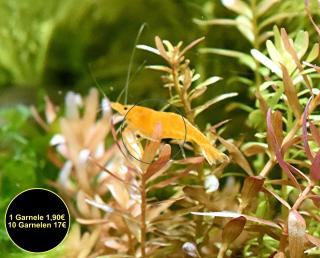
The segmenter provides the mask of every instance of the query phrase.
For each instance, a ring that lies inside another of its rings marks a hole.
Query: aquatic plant
[[[259,253],[281,257],[288,253],[293,257],[302,257],[304,253],[312,254],[317,252],[320,242],[317,234],[318,208],[318,189],[317,185],[319,166],[318,148],[314,143],[320,144],[320,137],[312,113],[319,103],[320,94],[313,86],[317,79],[317,69],[310,64],[318,56],[319,45],[308,48],[308,33],[302,32],[298,33],[295,41],[291,40],[284,29],[274,27],[274,42],[266,41],[269,57],[254,48],[251,52],[252,56],[265,67],[260,75],[269,80],[257,86],[257,110],[262,118],[256,136],[259,140],[243,143],[221,137],[222,129],[228,126],[227,121],[207,127],[207,138],[221,142],[221,148],[228,151],[230,162],[208,167],[196,146],[186,145],[189,151],[182,160],[173,160],[171,153],[173,142],[163,143],[157,138],[161,133],[161,126],[154,128],[154,140],[144,140],[128,127],[117,130],[119,116],[111,113],[109,101],[104,97],[100,109],[98,103],[98,92],[93,88],[83,104],[80,96],[71,92],[66,95],[65,117],[58,118],[52,103],[47,98],[47,120],[51,122],[58,119],[60,123],[60,132],[51,139],[59,155],[51,151],[48,157],[61,168],[57,181],[52,183],[65,198],[76,221],[63,248],[66,256],[81,255],[88,257],[102,256],[111,257],[181,257],[185,255],[192,257],[223,257],[240,253],[244,257],[258,257]],[[162,57],[168,65],[152,65],[147,68],[163,72],[164,87],[168,89],[170,104],[182,109],[188,120],[196,126],[197,115],[217,102],[237,95],[233,93],[227,93],[194,108],[191,101],[202,95],[210,85],[218,81],[219,77],[212,77],[199,83],[200,76],[190,67],[190,62],[185,56],[188,50],[204,39],[196,40],[183,49],[181,42],[175,46],[168,41],[155,37],[156,48],[140,44],[138,48],[150,51]],[[35,116],[44,129],[48,127],[33,110]],[[252,166],[248,158],[253,161],[259,161],[259,165]],[[308,125],[312,133],[308,135]],[[234,179],[244,177],[244,181]],[[99,109],[102,113],[98,119]],[[108,137],[110,130],[113,135]]]
[[[208,36],[196,39],[187,45],[182,42],[174,43],[176,36],[156,36],[154,43],[138,44],[135,51],[147,59],[143,73],[154,76],[154,71],[159,72],[155,77],[161,87],[148,84],[148,91],[162,92],[167,99],[154,108],[160,111],[178,113],[205,136],[210,144],[229,157],[223,161],[209,164],[197,144],[176,139],[162,139],[163,124],[159,123],[152,130],[152,137],[147,137],[126,124],[126,117],[113,110],[110,101],[116,99],[108,90],[100,96],[97,88],[91,88],[87,96],[71,91],[66,92],[63,105],[50,96],[45,96],[44,103],[30,109],[22,106],[0,110],[0,139],[3,144],[0,149],[0,162],[6,165],[0,175],[1,211],[8,204],[10,197],[25,188],[38,184],[55,189],[67,203],[72,217],[72,225],[67,239],[56,249],[39,257],[98,257],[103,258],[132,257],[199,257],[317,257],[320,253],[319,207],[320,203],[320,139],[318,107],[320,103],[319,78],[319,43],[314,34],[320,33],[311,1],[294,5],[298,1],[256,0],[222,0],[221,5],[205,1],[199,12],[207,16],[192,20]],[[44,68],[44,57],[58,19],[53,17],[51,27],[41,40],[35,38],[39,47],[39,56],[32,61],[24,63],[30,70],[20,74],[19,54],[9,66],[8,58],[3,58],[2,64],[17,82],[41,79]],[[235,26],[242,38],[237,49],[214,47],[222,42],[210,41],[211,26]],[[222,67],[224,78],[217,75],[206,77],[211,68],[204,60],[204,56],[212,58],[209,54],[215,54],[214,59]],[[210,17],[210,8],[226,8],[228,18]],[[9,256],[9,241],[0,227],[0,246]],[[83,17],[81,11],[91,10],[91,3],[85,0],[76,17]],[[134,99],[127,84],[125,88],[125,103]],[[238,60],[230,65],[220,56],[234,57]],[[31,115],[42,131],[38,130],[30,120]],[[235,83],[241,94],[228,87]],[[238,109],[246,120],[237,120]],[[227,70],[230,66],[237,68],[236,74]],[[11,257],[23,257],[18,252]],[[22,172],[15,173],[20,167],[24,168]],[[241,121],[235,125],[232,120]],[[95,66],[91,66],[94,76]],[[9,52],[4,49],[0,54]]]

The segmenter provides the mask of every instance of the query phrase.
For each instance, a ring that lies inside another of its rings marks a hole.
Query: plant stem
[[[194,117],[193,113],[191,109],[191,106],[187,98],[185,90],[180,88],[180,85],[178,75],[179,77],[178,68],[178,64],[174,63],[172,65],[172,73],[174,85],[175,89],[178,94],[183,105],[184,111],[188,120],[193,124],[194,124]]]
[[[293,210],[297,210],[304,200],[307,195],[311,192],[314,186],[314,183],[312,182],[311,181],[309,185],[308,183],[308,185],[300,195],[294,204],[292,208]]]
[[[282,184],[281,187],[281,196],[286,202],[288,198],[288,190],[287,192],[288,186],[284,184]],[[289,212],[287,208],[285,206],[281,205],[281,216],[285,221],[285,218],[287,218]],[[282,173],[281,176],[282,179],[284,180],[288,180],[288,177],[286,173]],[[286,153],[284,156],[284,160],[287,155]]]
[[[252,32],[254,37],[253,42],[253,47],[258,50],[259,50],[260,46],[259,38],[259,34],[260,32],[258,26],[258,18],[256,15],[256,0],[252,0],[251,2],[252,18]],[[257,89],[258,93],[259,91],[259,87],[261,83],[261,77],[259,73],[259,69],[260,63],[256,60],[255,59],[256,68],[254,72],[255,76],[255,82]]]
[[[270,158],[263,168],[259,175],[259,176],[266,177],[267,177],[268,174],[274,166],[275,164],[275,162],[271,159],[273,158]]]
[[[285,224],[283,229],[282,232],[280,239],[279,247],[279,251],[284,252],[285,252],[286,247],[287,245],[287,241],[288,233],[287,224]]]
[[[146,234],[147,230],[146,225],[146,206],[147,202],[146,197],[146,183],[143,175],[142,174],[141,187],[141,256],[142,258],[146,258]]]
[[[126,227],[128,239],[128,252],[130,255],[134,255],[135,250],[134,249],[133,240],[132,235],[128,226],[128,225],[125,220],[124,220]]]
[[[228,244],[227,243],[223,243],[219,250],[219,252],[217,258],[223,258],[228,246]]]
[[[195,119],[194,114],[192,111],[191,104],[187,96],[187,91],[186,87],[179,87],[181,86],[179,82],[179,63],[176,62],[171,64],[172,72],[174,87],[183,105],[184,111],[186,115],[187,119],[191,124],[195,125]],[[202,237],[203,231],[203,217],[198,215],[195,219],[196,227],[195,237],[198,238]],[[197,170],[199,184],[202,185],[204,184],[204,173],[203,166],[199,166]],[[199,154],[200,152],[200,148],[197,144],[193,144],[193,146],[195,154]],[[199,210],[203,212],[203,209]]]

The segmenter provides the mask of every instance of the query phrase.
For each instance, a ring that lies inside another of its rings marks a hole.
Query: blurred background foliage
[[[8,105],[21,102],[31,103],[35,100],[34,95],[44,90],[56,97],[60,91],[76,90],[84,93],[93,82],[89,70],[91,66],[93,74],[108,96],[112,98],[118,95],[125,82],[126,73],[135,38],[141,25],[146,22],[147,28],[139,41],[149,45],[154,45],[154,36],[158,35],[173,42],[183,41],[187,43],[201,36],[207,36],[202,46],[248,51],[253,47],[246,39],[240,40],[241,34],[236,28],[221,26],[199,26],[192,19],[208,20],[214,18],[234,18],[235,14],[224,7],[220,1],[211,1],[199,0],[195,1],[171,0],[162,1],[156,0],[144,1],[140,0],[126,1],[96,0],[36,1],[0,0],[1,24],[0,37],[1,41],[0,56],[0,86],[2,90],[1,105]],[[232,60],[216,56],[201,55],[194,49],[189,58],[200,67],[203,78],[212,74],[232,79],[230,75],[244,75],[248,77],[253,76]],[[132,80],[131,84],[136,98],[145,97],[152,92],[144,90],[148,87],[153,87],[152,93],[155,97],[162,91],[157,74],[144,71],[140,71]],[[303,16],[298,19],[294,19],[303,8],[303,2],[294,0],[281,5],[283,10],[292,14],[288,20],[279,20],[287,27],[297,30],[305,26],[306,20]],[[133,73],[143,64],[154,63],[155,57],[138,51],[134,61],[134,68]]]
[[[204,21],[217,18],[235,19],[238,15],[225,7],[228,1],[184,0],[149,1],[135,0],[130,1],[96,0],[37,1],[0,0],[1,19],[0,38],[0,87],[1,91],[0,106],[13,106],[19,103],[34,104],[47,94],[57,103],[61,103],[66,91],[74,90],[84,94],[96,79],[108,97],[113,100],[118,96],[125,83],[131,53],[140,26],[144,23],[148,25],[138,43],[154,46],[154,37],[157,35],[172,42],[182,41],[188,43],[204,35],[207,39],[201,44],[202,48],[230,49],[248,53],[253,46],[235,26],[204,26],[195,20]],[[228,57],[203,53],[194,49],[187,54],[203,79],[210,76],[220,76],[225,79],[215,87],[210,88],[206,95],[208,99],[225,91],[225,87],[239,93],[239,102],[251,102],[249,87],[236,78],[242,77],[249,79],[254,77],[254,72],[243,66],[235,59]],[[136,50],[130,84],[132,90],[129,94],[131,103],[147,97],[167,97],[158,74],[144,69],[144,65],[153,64],[159,61],[154,55]],[[265,29],[271,29],[276,22],[294,31],[304,28],[308,22],[303,11],[303,2],[295,0],[278,3],[269,10],[269,16],[283,16],[267,25]],[[210,109],[199,118],[199,123],[203,125],[210,114]],[[245,118],[241,111],[234,110],[237,115],[234,124]],[[211,118],[214,122],[221,121],[220,111],[217,116]],[[230,133],[235,133],[229,126]],[[223,109],[223,105],[217,107]]]
[[[66,92],[72,90],[86,95],[89,88],[95,85],[96,80],[110,100],[115,100],[125,84],[130,58],[139,27],[144,23],[148,24],[138,43],[154,46],[154,37],[157,35],[174,43],[182,41],[186,44],[202,36],[207,38],[198,46],[187,53],[204,81],[208,76],[219,76],[225,79],[208,90],[204,98],[210,99],[224,92],[236,92],[240,94],[234,101],[254,106],[253,84],[247,84],[243,78],[254,81],[255,73],[248,67],[240,64],[239,60],[226,56],[206,53],[200,49],[210,48],[234,50],[249,54],[254,46],[236,26],[205,25],[200,23],[212,19],[235,19],[238,14],[226,8],[228,1],[212,0],[192,0],[70,0],[0,0],[0,166],[0,215],[2,221],[5,208],[13,195],[28,187],[45,185],[46,180],[53,176],[53,168],[45,158],[44,153],[50,135],[43,136],[31,116],[29,105],[33,104],[43,110],[42,101],[46,94],[57,104],[61,104]],[[129,102],[133,103],[142,99],[156,97],[166,98],[167,91],[163,90],[159,73],[143,69],[145,65],[159,63],[159,57],[137,49],[134,59],[129,91]],[[299,0],[285,0],[275,4],[268,12],[266,19],[274,15],[285,15],[267,25],[265,29],[271,31],[274,25],[285,27],[288,32],[296,32],[303,28],[309,31],[311,43],[317,39],[304,12],[304,2]],[[206,121],[213,123],[232,117],[233,121],[229,124],[227,134],[231,137],[239,138],[239,123],[243,125],[241,134],[248,132],[244,137],[251,138],[250,129],[243,124],[249,113],[239,109],[226,109],[227,103],[218,105],[199,116],[199,125],[204,126]],[[0,230],[0,250],[9,250],[8,246],[18,251],[8,240],[3,227]],[[257,1],[246,1],[252,4]],[[265,50],[264,42],[261,50]]]

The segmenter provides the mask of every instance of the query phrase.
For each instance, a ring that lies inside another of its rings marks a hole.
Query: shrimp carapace
[[[171,112],[164,112],[158,111],[145,107],[134,105],[123,105],[119,103],[111,103],[111,107],[125,117],[125,120],[129,129],[133,130],[143,137],[151,140],[155,129],[160,123],[161,129],[161,139],[168,139],[183,140],[194,143],[198,145],[202,155],[204,156],[210,165],[214,164],[217,162],[225,162],[229,160],[228,156],[212,146],[210,142],[204,134],[203,134],[184,117],[178,114]]]

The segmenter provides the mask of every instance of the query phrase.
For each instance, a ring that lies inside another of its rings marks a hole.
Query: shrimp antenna
[[[96,78],[93,73],[92,68],[92,66],[90,62],[88,65],[89,71],[89,73],[96,86],[100,92],[103,96],[104,98],[108,98],[107,97],[102,88],[96,79]]]
[[[89,73],[96,86],[101,94],[104,98],[104,99],[108,100],[108,99],[105,93],[100,85],[96,79],[96,78],[93,73],[92,68],[92,67],[91,63],[88,64],[89,72]],[[102,107],[98,109],[97,113],[98,113],[102,110],[104,109],[102,104]]]
[[[143,23],[140,27],[140,28],[136,37],[133,49],[132,50],[129,62],[128,69],[127,73],[125,86],[119,95],[117,99],[117,103],[123,94],[124,92],[124,104],[127,104],[128,97],[128,93],[130,80],[132,68],[134,57],[136,49],[136,45],[138,45],[138,42],[141,36],[143,31],[147,24],[148,23]]]

